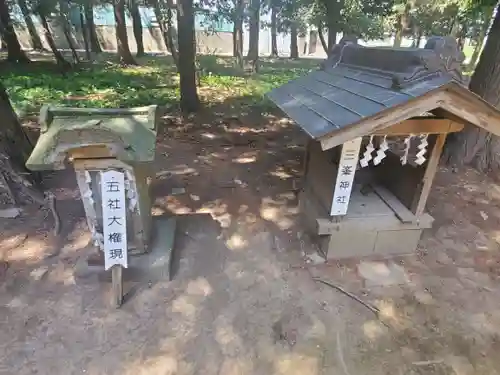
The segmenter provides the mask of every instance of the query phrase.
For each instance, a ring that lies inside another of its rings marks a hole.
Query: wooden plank
[[[415,197],[425,173],[425,166],[414,167],[408,164],[406,165],[401,165],[400,158],[392,153],[387,153],[387,156],[380,165],[374,168],[375,178],[378,183],[382,185],[388,190],[404,205],[411,210]],[[429,137],[429,145],[434,144],[435,135]],[[431,150],[431,146],[429,146],[429,150]]]
[[[123,288],[122,267],[119,265],[115,265],[111,268],[112,276],[112,289],[111,302],[113,306],[117,308],[121,306],[123,302]]]
[[[91,145],[77,148],[69,150],[70,157],[71,159],[98,158],[109,158],[113,157],[112,153],[110,152],[109,148],[103,145]]]
[[[417,220],[415,215],[406,207],[391,193],[383,187],[379,185],[374,185],[373,188],[375,192],[391,209],[398,218],[404,223],[409,223],[414,222]]]
[[[118,168],[126,170],[133,171],[133,167],[127,164],[126,164],[115,158],[100,158],[96,159],[74,159],[73,162],[75,169],[96,170],[103,170],[113,168]]]
[[[345,230],[373,231],[394,230],[403,230],[424,229],[431,228],[434,220],[429,214],[424,214],[419,217],[419,222],[407,223],[403,223],[395,215],[391,216],[368,217],[364,218],[344,218],[341,221],[335,222],[327,218],[316,218],[316,225],[315,234],[322,235],[327,235]]]
[[[427,166],[423,178],[422,183],[422,187],[420,193],[413,206],[413,210],[412,210],[417,217],[423,214],[425,207],[426,202],[429,195],[433,180],[437,170],[440,158],[446,139],[447,134],[439,134],[433,147],[431,155],[427,163]]]
[[[402,122],[374,132],[371,134],[376,135],[390,135],[392,136],[414,134],[414,135],[423,134],[437,134],[455,132],[461,131],[465,127],[461,124],[448,119],[422,118],[417,118],[413,119],[409,119]]]
[[[468,122],[484,129],[500,137],[500,116],[498,110],[473,93],[464,90],[462,86],[457,85],[445,90],[443,103],[439,106],[446,110],[462,118]]]
[[[338,130],[333,131],[317,139],[321,142],[322,149],[326,150],[344,143],[344,142],[363,135],[370,134],[378,130],[383,129],[393,124],[396,124],[413,117],[417,117],[424,113],[442,105],[446,96],[441,90],[433,90],[419,97],[412,99],[405,103],[382,111],[372,116],[366,117],[356,124],[351,125]]]

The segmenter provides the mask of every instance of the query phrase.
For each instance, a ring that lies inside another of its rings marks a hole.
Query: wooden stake
[[[112,278],[112,299],[111,301],[113,306],[117,308],[121,306],[123,301],[123,287],[122,270],[122,266],[118,265],[111,266]]]
[[[420,193],[414,205],[412,210],[417,217],[423,214],[425,207],[426,202],[429,195],[433,180],[437,170],[441,154],[446,140],[447,134],[445,133],[437,136],[431,155],[428,161],[424,176],[422,182]]]

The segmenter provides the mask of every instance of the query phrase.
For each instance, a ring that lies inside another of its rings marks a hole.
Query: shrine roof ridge
[[[463,86],[463,78],[459,68],[465,57],[452,37],[432,37],[428,39],[424,48],[408,48],[364,47],[357,44],[356,38],[345,37],[333,49],[331,54],[321,65],[319,69],[274,89],[266,95],[312,138],[320,140],[324,149],[330,148],[356,137],[368,134],[416,116],[437,111],[441,116],[465,123],[472,123],[496,134],[500,134],[500,112]],[[461,101],[466,101],[467,105],[456,105]]]

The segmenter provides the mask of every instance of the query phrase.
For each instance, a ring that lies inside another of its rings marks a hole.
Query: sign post
[[[105,270],[112,269],[112,297],[113,303],[117,306],[121,306],[123,298],[122,267],[128,268],[127,249],[127,234],[126,211],[125,186],[125,180],[124,173],[116,170],[100,171],[101,182],[102,210]]]
[[[335,216],[346,215],[349,203],[357,165],[359,157],[359,152],[361,144],[362,138],[360,137],[343,143],[341,154],[332,202],[331,210],[330,212],[331,216]]]

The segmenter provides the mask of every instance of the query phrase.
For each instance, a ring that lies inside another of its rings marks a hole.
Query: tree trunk
[[[250,9],[250,19],[249,24],[250,28],[249,33],[249,48],[247,56],[251,64],[252,70],[254,72],[258,72],[259,45],[260,18],[260,0],[251,0]]]
[[[327,53],[329,56],[331,52],[336,43],[337,35],[339,31],[339,24],[341,17],[341,12],[344,6],[344,0],[323,0],[326,10],[327,21],[328,31],[328,36]]]
[[[277,16],[278,10],[275,3],[276,0],[272,1],[271,14],[271,57],[278,57],[277,36]]]
[[[137,46],[137,57],[144,56],[145,52],[144,51],[143,34],[143,30],[140,12],[138,7],[137,0],[129,0],[128,2],[130,14],[132,18],[133,31]]]
[[[63,31],[64,34],[72,54],[74,64],[79,64],[79,58],[76,49],[75,43],[72,36],[71,29],[67,16],[69,14],[69,10],[68,3],[64,0],[59,1],[60,16],[60,20]]]
[[[82,6],[80,6],[79,9],[80,26],[84,42],[84,46],[85,50],[86,58],[89,62],[91,59],[91,53],[90,49],[89,40],[90,34],[89,36],[89,31],[85,22],[84,14],[84,10]]]
[[[154,8],[155,16],[159,25],[162,34],[163,40],[168,52],[170,52],[178,71],[179,64],[177,43],[174,36],[178,34],[173,23],[172,7],[174,7],[173,3],[170,0],[167,5],[167,10],[158,0],[154,0],[153,4]]]
[[[198,109],[200,104],[197,92],[196,81],[195,58],[195,38],[194,25],[193,0],[177,0],[177,17],[178,29],[179,51],[179,59],[182,63],[179,67],[180,80],[181,108],[183,112],[194,112]]]
[[[93,10],[93,4],[92,0],[88,0],[84,2],[85,25],[86,24],[88,31],[91,51],[95,53],[101,53],[102,49],[97,35],[96,28],[94,21]]]
[[[32,146],[28,138],[24,132],[17,116],[11,105],[9,98],[4,87],[0,81],[0,116],[2,119],[2,125],[0,128],[0,153],[3,153],[10,158],[11,163],[20,169],[25,170],[25,164],[32,150]]]
[[[326,42],[323,32],[322,25],[318,25],[318,35],[322,46],[326,54],[328,55],[329,52],[327,43]]]
[[[411,12],[412,3],[408,1],[406,4],[402,14],[399,14],[397,18],[396,31],[393,47],[400,47],[401,45],[404,33],[407,28],[409,24],[410,10]]]
[[[168,5],[166,14],[167,14],[166,24],[167,26],[166,33],[168,48],[169,49],[175,64],[178,68],[179,64],[178,43],[178,33],[176,27],[174,26],[172,10],[175,6],[172,0],[167,0]],[[196,43],[196,41],[193,42]]]
[[[167,34],[167,26],[165,21],[164,12],[164,8],[159,4],[161,3],[157,0],[153,0],[152,2],[154,13],[160,29],[165,46],[168,52],[170,52],[170,49]]]
[[[290,35],[291,39],[290,44],[290,58],[294,59],[299,57],[298,49],[298,45],[297,41],[298,37],[298,31],[297,24],[293,21],[291,25]]]
[[[11,18],[9,13],[9,9],[7,5],[6,0],[0,0],[0,30],[2,38],[5,42],[7,46],[8,55],[7,60],[11,62],[26,63],[30,61],[22,49],[14,29]]]
[[[237,1],[234,13],[235,13],[233,23],[233,56],[236,57],[237,65],[243,70],[243,26],[244,4],[244,0],[237,0]]]
[[[121,64],[128,65],[137,65],[130,51],[128,42],[127,31],[125,21],[125,0],[114,0],[113,6],[114,10],[116,36],[117,42],[117,50],[119,58]]]
[[[402,27],[401,16],[398,16],[398,20],[396,26],[396,31],[394,39],[393,47],[399,47],[401,46],[403,31]]]
[[[483,23],[480,30],[476,40],[476,44],[473,53],[469,62],[468,67],[470,70],[474,70],[473,69],[476,65],[477,60],[481,52],[488,28],[490,24],[489,20],[490,14],[486,12],[484,12],[483,17]]]
[[[472,164],[481,171],[490,170],[496,172],[500,172],[500,139],[480,128],[468,124],[462,132],[453,135],[448,145],[447,150],[449,161],[453,164],[461,165],[464,164]],[[470,90],[477,94],[494,106],[498,108],[500,103],[500,7],[499,5],[478,63],[469,85]]]
[[[64,58],[60,51],[58,50],[54,40],[46,17],[44,13],[40,12],[39,15],[44,31],[46,40],[53,54],[57,64],[64,70],[71,68],[71,64],[67,61]]]
[[[259,49],[259,39],[260,17],[260,0],[251,0],[250,7],[249,32],[249,48],[248,52],[247,57],[251,59],[255,59],[258,57]]]
[[[42,42],[31,17],[30,12],[27,5],[25,0],[17,0],[24,19],[28,32],[29,32],[32,46],[33,49],[39,51],[43,51],[44,49]]]

